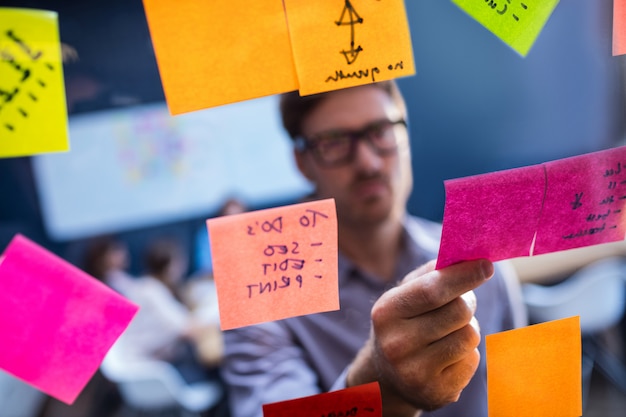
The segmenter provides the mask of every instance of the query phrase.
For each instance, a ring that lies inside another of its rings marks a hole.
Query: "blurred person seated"
[[[198,359],[195,344],[202,336],[202,327],[190,311],[178,298],[177,293],[187,270],[188,260],[179,243],[173,240],[163,238],[154,241],[147,247],[144,258],[146,275],[139,277],[124,295],[141,308],[120,340],[124,347],[125,356],[131,359],[153,359],[166,361],[175,366],[188,383],[200,381],[212,377],[206,368]]]
[[[220,326],[219,308],[215,283],[213,277],[213,273],[210,243],[207,227],[203,225],[197,232],[195,238],[194,261],[195,273],[186,281],[181,295],[184,302],[192,311],[195,317],[201,322],[203,327],[202,336],[197,342],[198,351],[204,365],[216,367],[221,363],[223,356],[223,335]],[[247,212],[249,208],[239,199],[235,197],[231,197],[224,202],[214,217],[218,217]]]
[[[100,280],[118,292],[124,294],[129,291],[131,286],[135,284],[135,279],[127,272],[130,265],[130,259],[128,249],[125,243],[112,236],[102,236],[92,240],[87,246],[84,257],[84,269],[87,273]]]

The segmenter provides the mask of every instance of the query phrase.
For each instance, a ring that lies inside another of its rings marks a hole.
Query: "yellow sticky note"
[[[578,417],[582,415],[581,336],[579,316],[576,316],[486,336],[488,396],[488,417],[517,417],[522,416],[545,417]]]
[[[67,115],[60,40],[59,35],[57,13],[50,11],[10,8],[0,8],[0,157],[13,157],[69,150]]]
[[[458,6],[470,15],[521,55],[526,56],[559,1],[558,0],[451,0]]]
[[[224,330],[291,317],[339,309],[338,279],[337,228],[336,212],[334,200],[328,199],[210,219],[206,220],[211,242],[211,251],[220,312],[221,326]]]
[[[410,33],[403,0],[341,0],[331,1],[285,0],[285,5],[297,74],[300,85],[300,94],[305,95],[380,81],[411,75],[415,73]]]
[[[167,103],[171,114],[178,114],[220,105],[296,90],[298,86],[292,57],[288,31],[283,6],[281,0],[240,0],[218,1],[186,0],[143,0],[144,7]]]

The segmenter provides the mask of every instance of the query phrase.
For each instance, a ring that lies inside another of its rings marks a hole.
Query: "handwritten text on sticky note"
[[[245,0],[211,1],[182,0],[174,2],[167,0],[144,0],[143,2],[165,94],[169,109],[173,115],[220,105],[296,90],[298,87],[282,0]]]
[[[56,12],[9,8],[0,8],[0,157],[24,156],[48,152],[65,151],[69,149],[67,126],[67,116],[60,42]]]
[[[488,417],[515,417],[522,416],[545,417],[578,417],[582,415],[581,337],[579,317],[571,317],[486,336],[486,354],[488,390]]]
[[[337,224],[334,200],[329,199],[206,220],[210,238],[214,272],[219,301],[221,326],[224,330],[273,320],[338,309]]]
[[[520,54],[525,57],[560,0],[451,0],[457,5]]]
[[[528,256],[623,240],[626,234],[626,146],[531,166],[446,181],[446,201],[444,211],[443,229],[437,269],[465,260],[484,258],[494,261],[523,256]]]
[[[285,0],[285,6],[301,94],[305,95],[411,75],[415,73],[410,34],[403,0],[368,1],[362,0],[352,0],[325,2],[302,0]]]
[[[287,401],[263,405],[263,417],[290,417],[294,416],[305,417],[335,416],[356,417],[382,417],[382,402],[379,384],[375,382],[340,390]]]
[[[0,337],[0,367],[8,372],[61,401],[71,404],[96,371],[109,349],[126,328],[137,311],[137,307],[99,281],[24,237],[17,234],[6,249],[0,268]]]

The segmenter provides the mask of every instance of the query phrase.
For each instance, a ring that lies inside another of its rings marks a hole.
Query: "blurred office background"
[[[86,240],[101,234],[114,234],[130,246],[132,272],[138,272],[140,251],[154,236],[171,235],[182,241],[190,258],[190,274],[198,267],[202,249],[196,240],[206,218],[216,214],[222,202],[231,197],[240,198],[251,210],[294,202],[309,189],[290,163],[288,140],[279,129],[274,97],[172,117],[168,115],[141,0],[113,0],[102,2],[0,0],[0,6],[37,8],[59,11],[61,41],[75,49],[78,57],[64,64],[70,126],[71,153],[37,157],[0,159],[0,249],[17,233],[22,233],[70,261],[79,264]],[[622,56],[611,56],[613,0],[561,0],[526,58],[520,56],[448,0],[406,0],[406,4],[412,36],[417,75],[398,80],[408,104],[413,155],[414,190],[409,203],[409,212],[438,221],[442,219],[445,179],[522,166],[604,149],[623,143],[625,103]]]

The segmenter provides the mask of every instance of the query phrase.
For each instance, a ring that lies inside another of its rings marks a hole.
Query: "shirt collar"
[[[406,216],[403,222],[403,229],[402,236],[403,242],[399,256],[395,274],[395,280],[391,283],[392,287],[411,271],[431,259],[437,258],[438,238],[440,234],[440,225],[410,216]],[[363,271],[349,259],[340,252],[338,253],[338,266],[339,280],[340,284],[347,280],[356,278],[364,280],[371,285],[378,287],[387,287],[390,285],[377,277]]]

